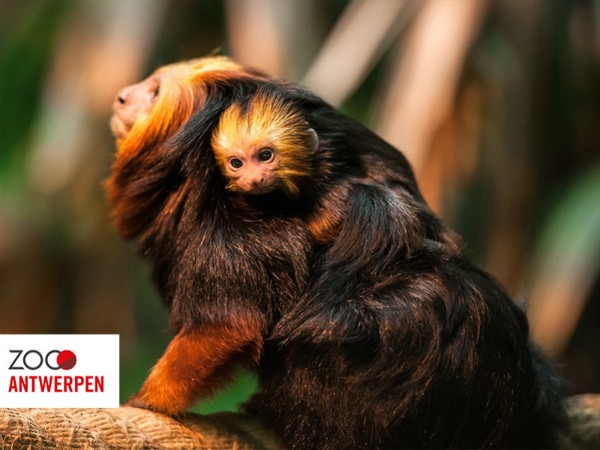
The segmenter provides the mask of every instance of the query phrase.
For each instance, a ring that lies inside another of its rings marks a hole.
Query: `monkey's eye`
[[[237,169],[241,168],[243,166],[243,162],[240,159],[236,158],[231,158],[229,162],[232,168]]]
[[[269,149],[270,148],[266,148],[261,150],[258,154],[258,159],[262,162],[267,162],[273,159],[274,154],[273,150]]]
[[[151,97],[151,100],[154,101],[156,100],[160,92],[161,78],[157,76],[154,76],[148,80],[149,85],[148,87],[148,91]]]

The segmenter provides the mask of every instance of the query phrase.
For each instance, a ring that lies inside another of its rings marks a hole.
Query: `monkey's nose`
[[[124,88],[117,94],[116,101],[122,105],[124,105],[127,101],[128,94],[129,92],[127,88]]]

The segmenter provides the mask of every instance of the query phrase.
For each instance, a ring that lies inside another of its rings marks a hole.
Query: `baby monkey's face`
[[[258,195],[280,190],[290,198],[299,197],[304,182],[312,177],[312,163],[319,144],[318,136],[305,119],[300,109],[291,101],[270,93],[267,85],[245,102],[232,103],[221,115],[217,126],[212,135],[211,143],[218,165],[228,182],[227,189],[244,194]]]
[[[233,150],[224,155],[224,163],[223,168],[229,181],[229,188],[232,190],[249,194],[263,194],[280,188],[278,172],[279,166],[279,156],[277,150],[272,147],[264,147],[260,146]]]

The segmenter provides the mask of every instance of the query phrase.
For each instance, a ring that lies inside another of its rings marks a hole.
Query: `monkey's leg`
[[[165,352],[154,367],[139,392],[129,399],[127,405],[145,408],[172,415],[183,412],[198,398],[210,396],[227,382],[238,363],[243,360],[258,360],[262,346],[262,328],[257,324],[247,324],[235,326],[228,324],[201,325],[196,329],[179,332],[170,343]]]

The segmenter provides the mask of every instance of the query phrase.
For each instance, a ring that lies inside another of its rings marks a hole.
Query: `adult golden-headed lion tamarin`
[[[163,67],[146,80],[123,90],[117,97],[112,125],[119,146],[107,189],[116,225],[125,238],[139,237],[142,255],[151,262],[155,281],[167,304],[175,337],[130,404],[174,415],[222,386],[240,363],[257,368],[261,389],[244,407],[280,432],[288,446],[294,449],[552,447],[563,416],[556,379],[529,344],[527,319],[489,275],[473,266],[463,257],[457,237],[432,214],[422,199],[409,166],[401,154],[364,127],[300,87],[266,77],[219,56]],[[247,178],[236,177],[236,172],[250,159],[254,165]],[[259,167],[270,160],[272,170]]]

